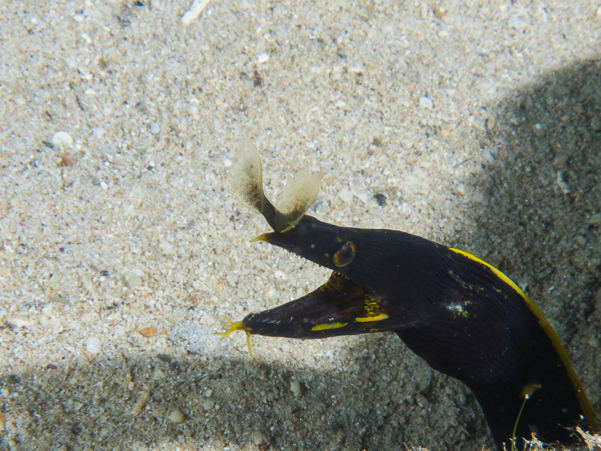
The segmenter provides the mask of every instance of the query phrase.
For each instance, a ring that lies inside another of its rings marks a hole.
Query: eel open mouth
[[[274,231],[257,237],[252,241],[262,241],[278,246],[323,266],[341,270],[354,259],[356,252],[355,246],[332,227],[304,214],[314,201],[324,173],[311,174],[305,169],[299,172],[295,179],[289,179],[275,206],[266,197],[263,190],[261,162],[257,149],[248,139],[244,139],[234,159],[229,178],[232,192],[241,203],[262,214]],[[239,322],[231,322],[226,331],[220,334],[224,338],[234,330],[244,330],[249,338],[250,334],[294,338],[319,338],[389,330],[393,325],[385,320],[389,320],[384,301],[374,298],[368,289],[364,288],[335,270],[326,283],[312,292],[298,299],[259,313],[252,313]]]
[[[248,315],[240,322],[231,324],[229,330],[224,333],[225,336],[232,331],[241,329],[250,334],[257,334],[267,336],[295,338],[324,338],[336,336],[387,330],[387,321],[389,317],[379,301],[375,300],[358,285],[341,275],[333,273],[327,282],[316,290],[298,299],[265,311]]]

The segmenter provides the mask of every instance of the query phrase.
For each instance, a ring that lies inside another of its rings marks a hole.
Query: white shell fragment
[[[102,345],[100,339],[94,336],[91,336],[86,339],[84,344],[86,352],[93,355],[96,355],[100,353]]]
[[[192,22],[196,20],[208,5],[210,2],[210,0],[195,0],[190,7],[190,9],[185,12],[181,19],[183,25],[186,26],[190,25]]]
[[[257,61],[259,64],[263,64],[267,62],[269,59],[269,55],[266,53],[260,53],[257,57]]]
[[[419,104],[421,108],[427,109],[431,109],[433,108],[433,104],[432,100],[425,96],[422,96],[419,100]]]
[[[136,403],[132,408],[131,413],[136,416],[139,415],[146,405],[150,396],[150,392],[146,391],[141,394],[141,395]]]
[[[169,414],[169,420],[174,423],[178,424],[183,423],[186,419],[185,415],[180,411],[180,410],[176,409]]]
[[[298,397],[302,394],[301,385],[299,381],[296,381],[294,380],[290,382],[290,389],[293,394],[297,397]]]
[[[57,131],[52,137],[52,144],[59,149],[67,149],[73,147],[73,139],[70,134],[64,131]]]
[[[353,199],[353,194],[349,187],[348,186],[343,188],[338,192],[338,197],[342,200],[347,203],[351,203]]]

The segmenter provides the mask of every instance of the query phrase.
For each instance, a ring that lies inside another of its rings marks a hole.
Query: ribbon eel
[[[281,201],[274,206],[263,194],[260,157],[253,144],[246,139],[235,157],[230,176],[232,191],[241,202],[263,215],[273,230],[254,239],[279,247],[333,271],[328,281],[316,290],[298,299],[265,311],[248,315],[241,321],[230,325],[224,336],[235,330],[267,336],[306,339],[389,331],[396,333],[407,346],[434,369],[459,380],[471,389],[482,409],[497,446],[502,450],[505,443],[521,450],[534,433],[545,443],[568,444],[578,443],[577,426],[592,432],[600,431],[595,415],[556,333],[540,311],[522,290],[499,270],[465,251],[448,247],[402,231],[341,227],[323,222],[305,214],[317,194],[322,174],[310,175],[306,169],[285,187]]]

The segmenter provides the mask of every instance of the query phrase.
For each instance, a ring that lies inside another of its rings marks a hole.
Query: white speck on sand
[[[260,53],[257,57],[257,62],[258,64],[262,64],[266,63],[269,59],[269,54],[267,53]]]
[[[86,352],[92,355],[96,355],[100,353],[102,346],[101,342],[99,338],[95,336],[91,336],[86,339],[84,343],[85,348]]]
[[[52,143],[59,149],[66,150],[72,148],[74,142],[72,136],[67,132],[63,131],[59,131],[54,133],[52,137]]]
[[[184,14],[181,19],[182,24],[185,26],[189,25],[198,18],[208,5],[210,2],[210,0],[194,0],[188,11],[187,10]]]
[[[432,100],[425,96],[421,96],[419,100],[419,104],[421,108],[430,109],[432,109],[434,105],[433,104]]]
[[[343,187],[338,193],[338,197],[342,200],[347,203],[351,203],[353,199],[353,194],[350,188],[348,187]]]
[[[296,380],[294,380],[290,382],[290,389],[293,394],[298,397],[299,396],[301,395],[302,391],[300,382]]]

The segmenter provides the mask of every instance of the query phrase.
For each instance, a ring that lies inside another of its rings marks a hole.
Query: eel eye
[[[354,258],[356,254],[356,250],[355,246],[352,242],[348,241],[341,249],[337,251],[333,257],[333,261],[335,265],[339,267],[343,267],[351,263]]]

